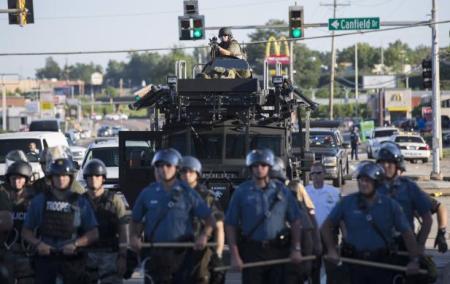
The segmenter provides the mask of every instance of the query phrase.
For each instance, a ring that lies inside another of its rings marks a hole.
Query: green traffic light
[[[296,29],[292,29],[291,32],[291,37],[294,38],[298,38],[302,37],[302,30],[298,28],[294,28]]]
[[[198,38],[202,38],[203,33],[201,29],[194,29],[193,34],[193,38],[198,39]]]

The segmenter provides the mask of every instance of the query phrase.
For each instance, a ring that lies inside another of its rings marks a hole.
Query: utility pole
[[[354,67],[355,71],[355,77],[354,82],[355,86],[354,88],[355,92],[356,110],[356,114],[358,118],[359,116],[359,94],[358,75],[358,43],[355,43],[355,63]]]
[[[432,8],[431,12],[432,16],[431,22],[434,23],[431,25],[432,31],[432,94],[433,116],[433,137],[432,146],[433,144],[432,153],[433,165],[431,175],[431,179],[442,179],[442,175],[440,167],[440,161],[442,145],[441,128],[441,111],[440,88],[439,60],[439,41],[438,43],[439,36],[437,26],[435,23],[437,20],[437,5],[436,0],[432,0]]]
[[[330,120],[332,120],[334,115],[333,113],[334,97],[334,91],[335,69],[336,60],[335,41],[335,34],[333,30],[332,32],[331,53],[331,65],[330,86],[329,107],[329,116]],[[338,6],[349,6],[351,5],[347,3],[343,4],[339,4],[338,5],[337,0],[333,0],[333,4],[321,4],[321,6],[333,6],[333,18],[336,18],[336,11]]]
[[[2,87],[2,129],[3,131],[7,131],[7,115],[6,98],[6,86],[3,82]]]

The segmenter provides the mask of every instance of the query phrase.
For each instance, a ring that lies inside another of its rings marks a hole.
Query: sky
[[[77,51],[134,49],[200,45],[206,45],[208,41],[178,41],[178,16],[183,15],[183,0],[158,1],[154,0],[79,0],[75,1],[61,0],[34,0],[35,23],[23,27],[8,25],[7,14],[0,14],[0,53],[25,52]],[[208,0],[199,0],[199,13],[205,15],[206,26],[263,25],[270,19],[281,19],[288,21],[288,6],[295,5],[295,1],[273,0],[230,0],[226,1]],[[341,4],[348,4],[337,9],[337,17],[380,17],[380,21],[424,21],[430,18],[432,0],[337,0]],[[367,42],[374,46],[387,47],[389,43],[399,39],[413,47],[420,45],[431,45],[431,30],[428,26],[409,29],[343,37],[336,38],[336,47],[340,49],[353,45],[357,42]],[[0,56],[0,73],[17,73],[23,78],[34,78],[36,69],[44,66],[46,56]],[[309,1],[298,1],[298,5],[304,6],[305,23],[326,23],[333,14],[333,8],[322,4],[329,4],[333,0]],[[105,66],[110,59],[127,61],[127,54],[78,55],[52,56],[60,65],[73,64],[78,62],[99,64]],[[324,51],[331,51],[331,38],[303,41],[309,48]],[[450,0],[436,0],[438,7],[438,20],[450,20]],[[441,24],[439,28],[441,48],[450,45],[449,36],[450,24]],[[329,35],[328,28],[310,28],[305,30],[305,37]],[[233,30],[234,36],[240,41],[249,42],[248,35],[253,30]],[[218,31],[207,30],[205,38],[212,38]],[[0,9],[7,8],[7,0],[0,0]]]

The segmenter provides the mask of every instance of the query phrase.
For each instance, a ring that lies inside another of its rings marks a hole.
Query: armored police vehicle
[[[253,77],[248,63],[241,59],[217,57],[203,68],[202,72],[189,79],[177,77],[168,77],[167,86],[154,87],[144,96],[129,107],[133,109],[153,107],[155,126],[153,131],[128,131],[119,133],[119,185],[131,206],[140,191],[154,179],[150,165],[153,154],[157,149],[171,147],[177,150],[183,155],[191,155],[200,159],[203,165],[203,180],[210,189],[212,189],[225,209],[231,193],[236,186],[248,177],[245,165],[245,154],[250,150],[258,148],[270,148],[286,162],[289,178],[299,177],[300,169],[297,162],[292,160],[292,130],[297,128],[295,116],[299,107],[315,108],[315,104],[292,87],[288,81],[280,76],[274,76],[272,80],[273,88],[268,88],[268,80],[264,80],[264,87],[260,86],[259,80]],[[145,151],[126,151],[128,147],[137,141],[145,141],[149,148]],[[230,70],[234,70],[230,79]]]

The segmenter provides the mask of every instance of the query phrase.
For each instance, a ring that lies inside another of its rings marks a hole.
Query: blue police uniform
[[[334,226],[338,226],[342,220],[347,230],[347,236],[344,242],[341,253],[344,256],[382,262],[387,258],[389,247],[394,241],[392,231],[395,230],[402,233],[411,230],[411,228],[399,204],[394,200],[384,195],[376,194],[374,204],[368,205],[359,193],[355,193],[345,197],[336,206],[329,215],[328,218]],[[389,283],[392,278],[392,271],[378,269],[357,265],[350,265],[351,269],[351,283]],[[374,228],[377,227],[379,232]]]
[[[212,213],[210,209],[197,192],[191,188],[185,183],[177,180],[170,191],[166,191],[161,183],[152,183],[140,193],[133,208],[132,215],[132,220],[136,223],[144,223],[144,236],[147,242],[162,242],[191,241],[194,237],[194,217],[205,219],[209,217]],[[145,283],[196,283],[191,280],[194,263],[192,250],[182,249],[164,249],[152,248],[144,251],[144,255],[149,255],[151,259],[147,264],[146,270],[152,277],[153,282],[149,282],[147,278]]]
[[[204,219],[211,215],[211,211],[198,193],[182,182],[177,181],[170,192],[165,191],[161,183],[153,183],[143,190],[138,197],[132,212],[132,218],[134,222],[140,223],[144,219],[144,236],[147,238],[153,234],[153,239],[148,241],[159,242],[168,242],[175,241],[181,237],[190,236],[194,236],[193,225],[193,216]],[[155,223],[157,222],[161,214],[166,214],[154,232]]]
[[[42,223],[44,210],[46,206],[46,199],[45,194],[38,194],[31,202],[26,215],[25,221],[23,226],[30,230],[34,230],[37,228],[39,228]],[[80,196],[77,201],[78,208],[75,210],[79,210],[79,220],[75,220],[76,225],[81,232],[86,232],[91,230],[97,227],[97,223],[94,212],[88,200],[84,196]],[[47,244],[56,248],[61,248],[70,240],[66,239],[55,238],[43,236],[41,240]],[[70,205],[59,203],[53,203],[55,211],[61,210],[65,210]],[[51,205],[52,204],[47,204],[47,207]]]
[[[97,222],[92,208],[88,200],[83,196],[69,192],[64,200],[60,200],[50,192],[37,195],[31,202],[23,226],[32,231],[39,228],[39,233],[42,241],[58,250],[62,249],[64,245],[73,242],[79,237],[85,233],[97,227]],[[84,266],[84,254],[78,254],[73,256],[57,255],[52,254],[48,256],[38,256],[35,261],[36,283],[54,283],[59,272],[62,276],[65,283],[83,283],[83,281],[87,281]]]
[[[419,188],[415,182],[406,177],[397,177],[392,184],[385,183],[377,189],[379,193],[389,196],[394,199],[399,203],[402,208],[411,227],[414,228],[414,213],[416,212],[420,215],[424,214],[431,211],[432,205],[430,200],[428,196]]]
[[[240,185],[233,195],[226,213],[225,223],[236,228],[240,228],[243,236],[242,241],[238,242],[240,255],[244,263],[249,262],[262,261],[288,257],[290,243],[286,244],[281,244],[275,240],[286,227],[286,221],[292,222],[301,219],[301,214],[300,209],[292,193],[281,183],[272,179],[268,184],[265,190],[259,189],[253,181],[246,181]],[[277,266],[246,269],[242,272],[242,283],[285,283],[288,266],[279,265]],[[263,216],[267,216],[265,220],[259,226],[254,229]],[[269,215],[270,204],[275,204],[272,209]]]
[[[294,197],[286,187],[277,181],[270,181],[266,190],[262,190],[257,187],[253,181],[247,181],[240,185],[233,195],[226,213],[225,224],[237,227],[241,227],[243,235],[248,237],[253,240],[258,241],[262,241],[275,239],[280,231],[284,229],[286,220],[292,222],[301,218],[301,214],[300,209]],[[270,204],[280,191],[281,199],[274,207],[270,215],[261,226],[258,227],[251,236],[247,235],[255,224],[269,209]]]

